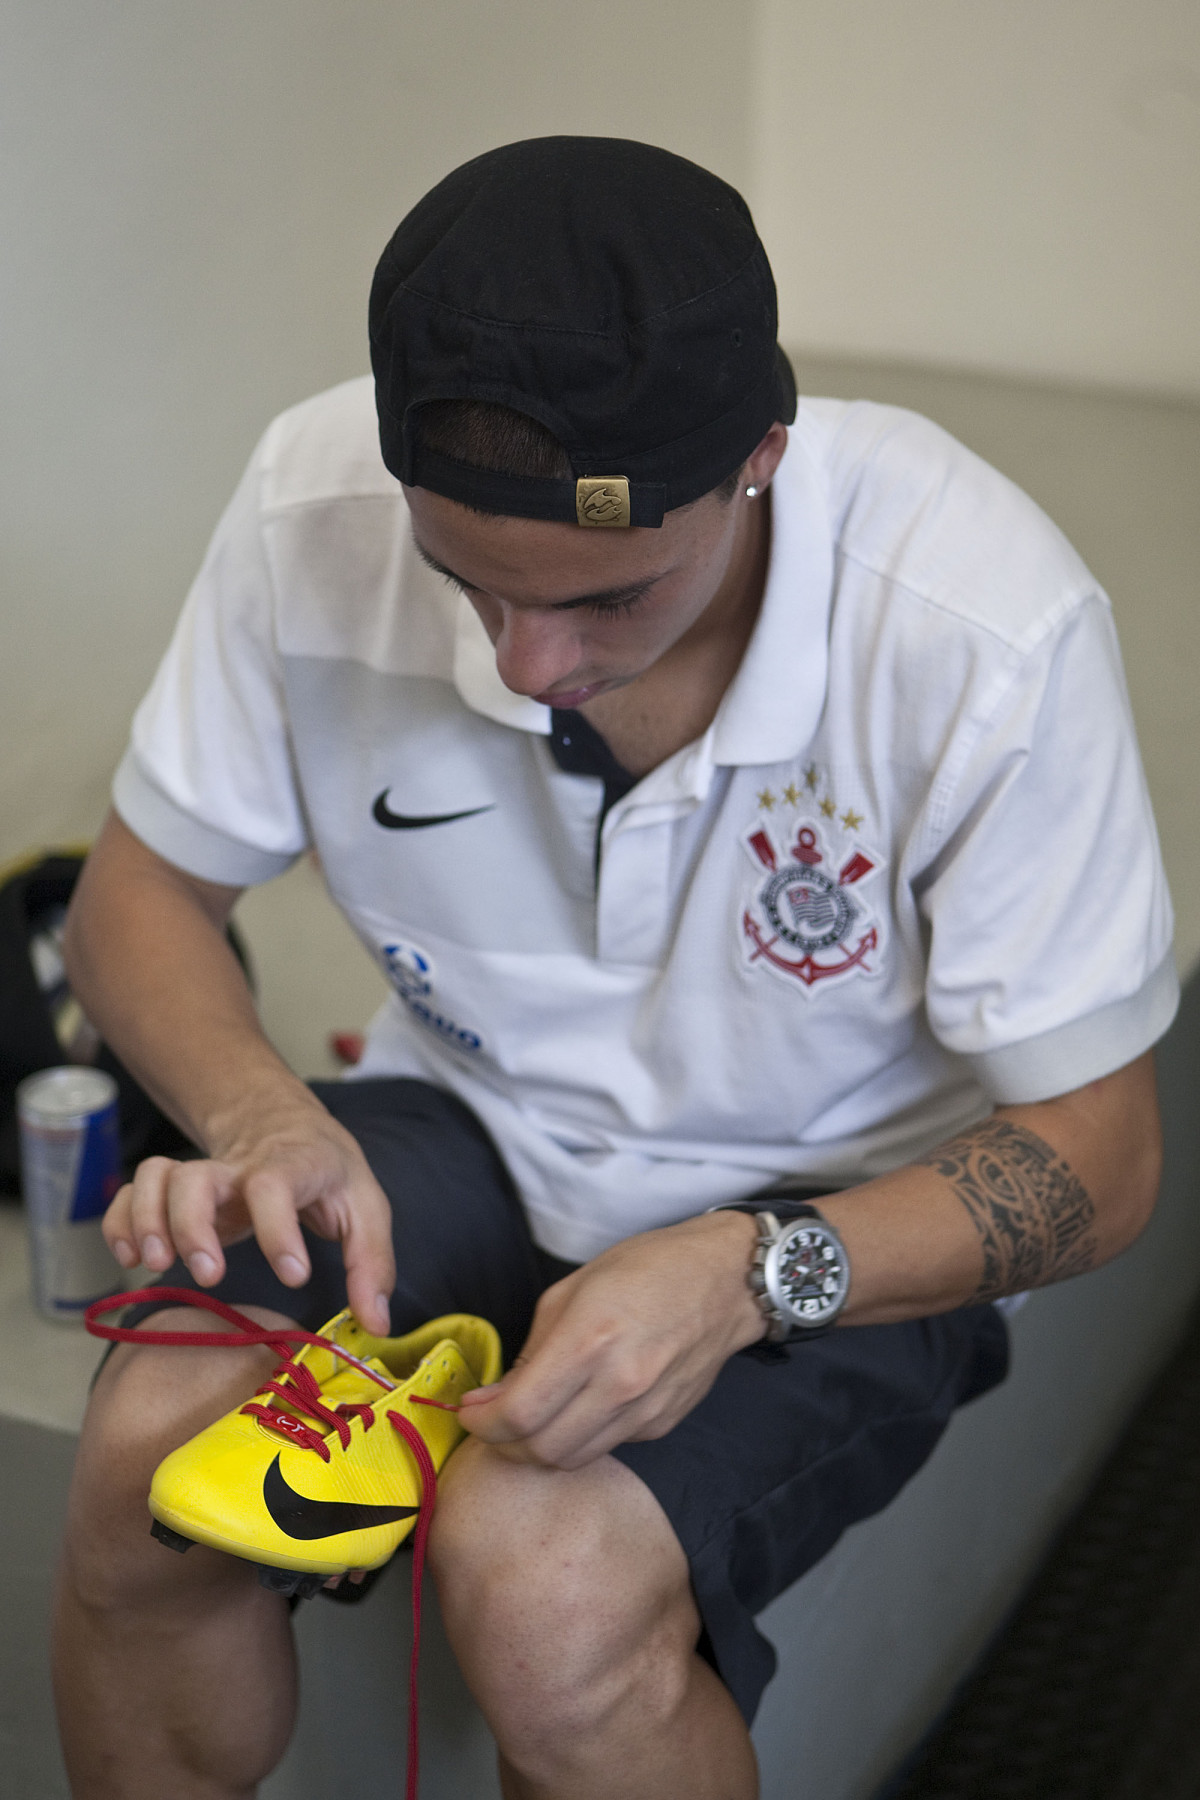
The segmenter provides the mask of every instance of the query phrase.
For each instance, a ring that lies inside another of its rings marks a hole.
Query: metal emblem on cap
[[[629,527],[631,522],[629,483],[626,477],[615,476],[598,478],[578,478],[576,485],[576,505],[578,524],[588,527]]]

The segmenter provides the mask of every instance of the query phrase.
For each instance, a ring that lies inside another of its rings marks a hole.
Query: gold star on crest
[[[820,803],[820,810],[826,818],[831,818],[835,816],[837,810],[835,802],[831,796],[826,796]]]
[[[806,788],[810,791],[815,791],[818,784],[818,770],[816,764],[810,765],[805,774],[805,782]]]
[[[783,798],[789,805],[794,807],[799,805],[801,798],[801,792],[794,783],[789,783],[783,790]]]
[[[847,809],[842,815],[842,823],[846,828],[851,830],[856,828],[863,823],[863,816],[855,812],[851,809]]]
[[[765,810],[769,810],[773,809],[776,803],[776,797],[770,788],[765,788],[758,793],[757,798],[759,806]]]

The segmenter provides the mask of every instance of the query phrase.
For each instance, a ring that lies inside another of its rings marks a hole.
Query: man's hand
[[[765,1323],[746,1282],[756,1239],[755,1221],[742,1213],[715,1213],[626,1239],[548,1290],[539,1302],[529,1339],[516,1365],[500,1383],[465,1395],[459,1419],[472,1434],[518,1459],[564,1469],[579,1468],[619,1443],[663,1436],[703,1399],[729,1355],[762,1337]]]
[[[367,1330],[388,1330],[387,1299],[395,1282],[389,1208],[356,1143],[282,1061],[262,1034],[251,996],[223,932],[240,890],[201,879],[161,859],[111,813],[81,874],[68,917],[64,947],[72,989],[126,1066],[193,1142],[207,1150],[206,1161],[148,1160],[117,1195],[104,1221],[104,1236],[124,1269],[141,1262],[159,1274],[180,1254],[202,1288],[214,1285],[224,1273],[223,1245],[254,1235],[285,1286],[300,1287],[310,1274],[299,1218],[319,1234],[342,1242],[351,1307]]]
[[[388,1301],[395,1279],[388,1204],[353,1137],[307,1094],[248,1107],[245,1127],[232,1120],[209,1159],[185,1162],[153,1157],[140,1165],[132,1182],[120,1189],[105,1217],[102,1231],[116,1259],[127,1269],[139,1262],[159,1274],[180,1255],[201,1287],[212,1287],[226,1272],[222,1246],[254,1235],[283,1284],[293,1288],[303,1285],[311,1273],[300,1225],[300,1217],[314,1233],[342,1243],[350,1305],[365,1328],[383,1336],[389,1328]]]

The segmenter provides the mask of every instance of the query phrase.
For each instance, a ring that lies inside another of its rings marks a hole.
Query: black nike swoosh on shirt
[[[283,1533],[296,1540],[310,1541],[360,1529],[388,1524],[416,1515],[418,1508],[409,1506],[392,1506],[332,1501],[303,1496],[290,1487],[280,1468],[280,1458],[278,1454],[264,1475],[263,1498],[270,1517]]]
[[[436,815],[408,815],[391,811],[386,804],[389,790],[385,788],[374,802],[373,815],[376,822],[385,828],[395,830],[410,830],[427,828],[474,816],[494,809],[494,803],[466,810]]]

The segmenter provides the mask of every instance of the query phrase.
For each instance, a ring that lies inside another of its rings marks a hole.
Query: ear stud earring
[[[746,497],[752,499],[758,497],[759,489],[754,484],[746,487],[745,491]]]

